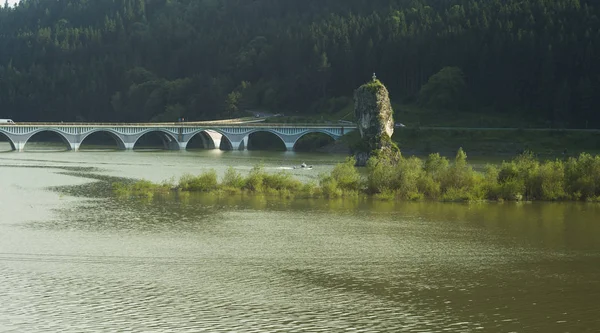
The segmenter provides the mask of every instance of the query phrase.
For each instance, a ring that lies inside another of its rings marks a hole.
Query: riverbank
[[[425,159],[414,157],[400,157],[399,163],[386,158],[376,159],[372,158],[363,172],[354,167],[355,159],[349,158],[343,163],[337,164],[330,173],[321,173],[316,181],[302,182],[285,171],[269,174],[260,165],[255,167],[245,176],[232,168],[227,169],[220,182],[215,169],[196,175],[183,175],[178,182],[164,182],[159,184],[144,180],[127,183],[119,182],[112,184],[115,195],[150,197],[156,194],[176,192],[197,192],[233,195],[245,193],[277,196],[291,198],[328,198],[368,196],[383,200],[399,200],[416,201],[423,200],[456,202],[467,201],[575,201],[600,202],[600,156],[585,154],[563,160],[540,161],[531,154],[523,154],[512,160],[498,165],[486,165],[483,171],[477,171],[467,161],[467,156],[460,148],[453,162],[438,154],[431,154]]]
[[[531,151],[541,156],[551,157],[576,156],[584,152],[596,154],[600,153],[600,131],[583,130],[531,129],[501,128],[488,128],[484,129],[472,128],[401,128],[394,132],[393,139],[405,153],[424,155],[434,152],[439,152],[445,155],[453,154],[460,146],[474,156],[496,155],[509,156],[515,156],[525,151]]]
[[[407,128],[396,128],[392,139],[401,149],[404,155],[418,156],[425,157],[431,153],[436,152],[443,156],[452,157],[458,149],[462,147],[473,157],[483,157],[502,160],[508,158],[513,158],[526,151],[532,151],[539,157],[544,159],[565,158],[577,156],[582,153],[600,154],[600,130],[573,130],[539,129],[491,128],[482,129],[474,128],[461,128],[439,127]],[[347,154],[351,152],[351,146],[361,140],[357,132],[352,132],[338,140],[315,150],[319,152],[337,154]]]

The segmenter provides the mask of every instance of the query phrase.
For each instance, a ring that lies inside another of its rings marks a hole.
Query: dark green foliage
[[[479,112],[506,111],[544,119],[554,126],[600,127],[600,84],[600,3],[588,0],[551,0],[547,1],[405,0],[368,1],[360,0],[305,0],[133,1],[129,0],[63,1],[22,0],[18,7],[0,7],[0,108],[4,117],[22,121],[120,121],[175,120],[180,117],[193,120],[234,117],[248,109],[263,109],[299,116],[321,111],[323,102],[332,98],[347,97],[375,71],[383,79],[396,101],[414,99],[421,90],[419,101],[440,108],[457,108],[463,85]],[[464,85],[458,72],[457,67],[464,73]]]
[[[359,131],[353,131],[341,137],[340,140],[343,143],[347,145],[352,153],[368,151],[369,149],[369,145],[367,141],[362,139]]]
[[[418,97],[419,104],[429,107],[447,109],[457,109],[465,105],[464,101],[465,97],[466,85],[464,74],[460,68],[456,67],[444,67],[441,71],[430,77],[426,84],[422,86],[419,92]]]

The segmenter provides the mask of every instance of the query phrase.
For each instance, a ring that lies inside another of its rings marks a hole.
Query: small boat
[[[294,166],[293,169],[312,169],[313,167],[311,164],[310,166],[303,162],[300,166]]]

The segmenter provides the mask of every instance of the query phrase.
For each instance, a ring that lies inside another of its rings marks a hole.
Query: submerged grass
[[[476,171],[467,161],[467,154],[460,148],[452,161],[435,153],[425,159],[400,157],[399,161],[380,156],[369,159],[365,174],[359,173],[353,158],[349,158],[344,162],[336,165],[329,174],[321,174],[317,182],[302,183],[287,172],[267,173],[261,165],[255,166],[245,177],[230,166],[219,183],[216,171],[211,170],[196,176],[184,174],[177,183],[173,181],[157,184],[144,180],[130,183],[114,182],[113,187],[114,194],[150,198],[156,194],[164,194],[176,191],[186,193],[195,192],[214,193],[220,195],[251,194],[292,198],[332,198],[366,196],[381,200],[394,200],[415,201],[424,200],[457,202],[470,201],[535,201],[585,201],[600,202],[600,157],[585,153],[564,160],[540,161],[531,153],[525,153],[499,165],[487,165],[483,171]]]

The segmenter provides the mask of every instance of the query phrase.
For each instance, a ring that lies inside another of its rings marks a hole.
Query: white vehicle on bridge
[[[11,119],[0,119],[0,124],[10,124],[12,125],[16,123]]]

